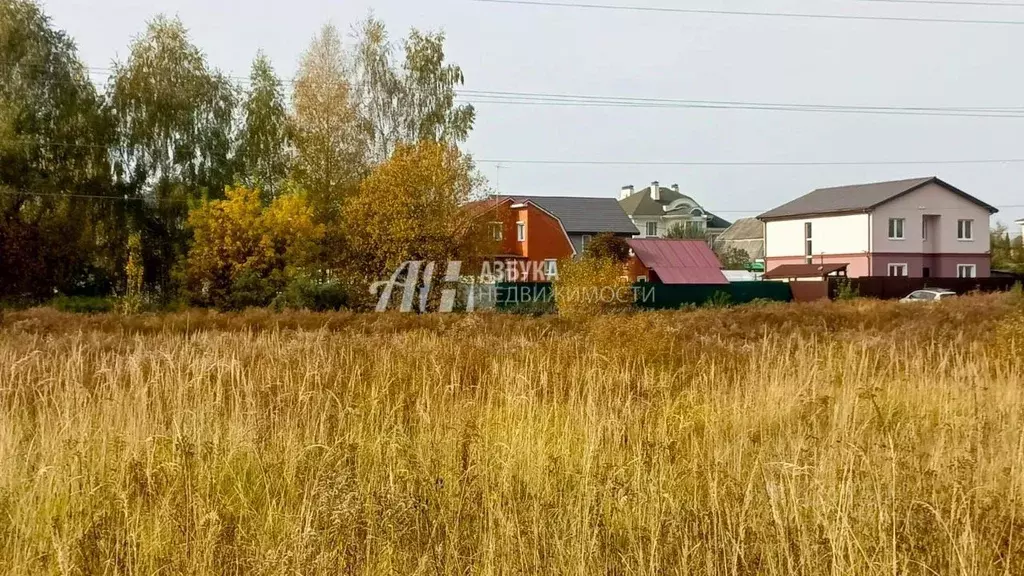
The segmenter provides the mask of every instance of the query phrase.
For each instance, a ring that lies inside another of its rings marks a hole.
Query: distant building
[[[765,254],[764,249],[764,224],[756,218],[743,218],[735,222],[719,236],[713,247],[721,253],[726,250],[737,249],[744,251],[752,262],[763,262]]]
[[[764,243],[766,266],[769,273],[776,267],[795,264],[847,265],[847,276],[968,277],[989,277],[991,265],[989,219],[998,209],[935,177],[820,189],[767,212],[757,218],[765,224]]]
[[[643,238],[665,237],[672,228],[677,225],[692,230],[695,236],[702,234],[705,239],[711,244],[729,227],[731,223],[707,211],[692,198],[681,193],[677,184],[669,188],[660,186],[659,182],[653,182],[651,186],[636,190],[632,185],[623,187],[620,193],[619,204],[639,230],[638,237]]]
[[[495,196],[488,199],[472,203],[468,208],[477,214],[476,218],[489,218],[491,230],[497,249],[495,254],[488,255],[494,260],[504,262],[523,271],[523,276],[531,275],[531,270],[543,269],[548,277],[557,275],[557,261],[582,254],[591,239],[600,233],[610,233],[625,238],[631,238],[639,232],[613,198],[525,196]]]
[[[1020,225],[1021,232],[1021,236],[1024,237],[1024,219],[1020,219],[1015,222],[1019,227]]]

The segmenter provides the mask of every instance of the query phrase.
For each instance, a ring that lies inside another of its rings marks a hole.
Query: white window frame
[[[887,276],[892,277],[909,277],[909,267],[907,263],[889,263],[887,267]],[[902,272],[894,274],[894,271]]]
[[[658,237],[658,222],[647,222],[645,226],[645,236],[650,237]],[[651,233],[651,229],[652,225],[654,228],[654,234]]]
[[[888,240],[904,241],[906,237],[906,218],[888,218]]]
[[[974,240],[973,231],[973,219],[960,219],[956,222],[958,227],[957,234],[958,240],[966,242]]]
[[[804,222],[805,242],[804,240],[805,248],[805,264],[813,264],[813,260],[814,256],[813,251],[813,222]]]
[[[545,276],[549,281],[557,275],[557,259],[546,259],[543,264],[544,266],[543,270]]]
[[[588,234],[583,234],[581,238],[581,249],[585,251],[592,240],[592,235]]]
[[[521,221],[516,222],[517,234],[517,242],[526,242],[526,227],[525,222]]]
[[[498,241],[503,240],[503,222],[490,222],[491,226],[492,236],[493,240]]]
[[[972,279],[977,278],[977,264],[957,264],[957,277],[963,279]],[[965,271],[967,272],[965,275]]]
[[[636,281],[638,283],[647,283],[649,282],[648,277],[649,276],[637,276]]]

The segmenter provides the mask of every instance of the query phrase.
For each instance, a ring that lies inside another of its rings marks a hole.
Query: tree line
[[[456,88],[465,82],[461,68],[446,61],[443,33],[412,30],[405,39],[393,40],[382,22],[370,15],[347,41],[334,26],[326,25],[311,40],[292,79],[281,79],[264,53],[256,54],[248,78],[231,77],[211,65],[180,20],[157,15],[130,45],[126,60],[114,63],[104,84],[92,81],[97,72],[79,60],[72,37],[54,27],[39,5],[30,0],[0,0],[0,38],[4,56],[0,64],[0,299],[42,300],[58,294],[121,295],[133,302],[181,300],[225,308],[267,304],[282,297],[301,301],[350,297],[407,258],[444,260],[473,250],[480,236],[460,206],[480,193],[484,184],[470,157],[459,149],[472,130],[476,113],[471,105],[456,103]]]

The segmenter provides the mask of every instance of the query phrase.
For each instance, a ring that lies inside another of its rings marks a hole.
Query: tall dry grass
[[[579,321],[491,316],[211,315],[73,318],[44,310],[8,314],[0,331],[0,571],[6,574],[856,574],[1024,574],[1024,528],[1021,487],[1024,446],[1024,363],[1014,335],[1024,333],[1024,313],[1006,298],[982,297],[930,308],[881,303],[788,306],[608,317]]]

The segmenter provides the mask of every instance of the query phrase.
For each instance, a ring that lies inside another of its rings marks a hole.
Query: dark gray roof
[[[567,233],[595,233],[610,232],[618,234],[640,234],[638,230],[614,198],[565,197],[555,196],[513,196],[514,200],[518,202],[529,201],[557,217]]]
[[[699,207],[708,218],[707,227],[715,229],[724,229],[730,226],[729,222],[707,211],[697,202],[693,198],[676,191],[672,188],[660,187],[660,200],[656,201],[651,197],[651,188],[648,186],[635,192],[626,198],[618,201],[623,210],[631,217],[658,217],[689,214],[690,209],[677,209],[666,213],[665,208],[678,200],[683,199],[690,201],[695,207]]]
[[[998,212],[995,208],[952,186],[935,177],[926,177],[913,179],[819,189],[758,216],[762,220],[823,214],[867,212],[887,202],[932,183],[939,185],[987,209],[993,213]]]

